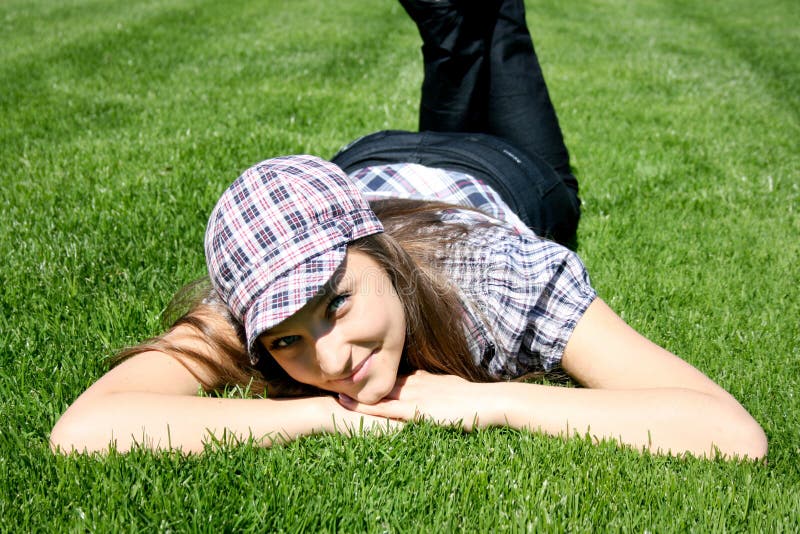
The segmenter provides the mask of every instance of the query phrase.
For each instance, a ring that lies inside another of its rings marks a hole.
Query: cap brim
[[[285,320],[298,311],[317,295],[333,276],[345,259],[347,250],[347,242],[311,258],[276,278],[254,302],[243,318],[250,358],[255,363],[253,347],[262,333]]]

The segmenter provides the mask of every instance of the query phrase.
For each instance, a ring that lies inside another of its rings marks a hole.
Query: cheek
[[[405,323],[403,309],[401,305],[385,298],[375,299],[361,307],[358,314],[353,317],[353,324],[358,325],[359,335],[373,342],[379,342],[387,348],[395,350],[400,349],[405,341]]]
[[[299,356],[292,356],[294,357],[273,358],[277,364],[279,366],[292,378],[300,382],[307,383],[311,376],[313,376],[313,370],[307,361],[303,358]]]
[[[389,321],[391,325],[391,329],[396,336],[400,337],[400,343],[404,345],[406,333],[406,322],[405,311],[401,301],[395,296],[391,308],[390,306],[387,314],[390,315]]]

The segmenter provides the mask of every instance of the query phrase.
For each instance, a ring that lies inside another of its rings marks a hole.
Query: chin
[[[379,396],[371,394],[364,394],[360,393],[354,397],[358,402],[362,404],[373,405],[381,400],[386,396]]]
[[[377,403],[383,399],[388,395],[394,385],[393,385],[387,389],[383,388],[379,390],[368,390],[370,391],[363,390],[358,393],[354,398],[359,402],[363,404],[373,405]]]

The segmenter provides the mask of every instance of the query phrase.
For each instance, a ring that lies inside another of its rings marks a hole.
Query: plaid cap
[[[224,192],[211,214],[205,234],[206,261],[212,283],[234,317],[244,325],[251,362],[256,363],[254,344],[262,333],[294,314],[321,290],[344,260],[348,243],[359,238],[382,232],[383,227],[353,182],[334,164],[313,156],[287,156],[264,161],[248,169]]]

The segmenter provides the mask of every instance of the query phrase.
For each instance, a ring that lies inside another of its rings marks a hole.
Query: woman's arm
[[[766,454],[767,444],[763,430],[733,397],[692,366],[652,343],[629,327],[602,300],[596,299],[579,322],[566,348],[562,363],[564,370],[589,389],[556,387],[521,383],[472,384],[455,377],[418,373],[398,383],[390,398],[374,406],[359,405],[348,399],[339,400],[344,406],[364,413],[407,420],[420,415],[447,422],[460,421],[465,427],[503,425],[542,431],[552,435],[591,435],[597,439],[612,439],[639,449],[676,454],[687,452],[702,456],[713,456],[717,449],[727,457],[761,458]]]
[[[386,428],[386,422],[381,419],[354,413],[344,409],[330,397],[315,397],[296,399],[238,399],[199,397],[200,383],[180,362],[163,353],[151,351],[130,358],[104,375],[77,399],[58,420],[51,434],[51,447],[62,452],[79,451],[107,451],[112,444],[120,451],[126,451],[138,444],[151,449],[179,449],[185,452],[202,451],[205,443],[212,439],[231,439],[246,440],[251,436],[260,444],[267,446],[317,432],[347,432],[374,425]],[[169,335],[180,345],[182,333],[177,331]],[[196,337],[185,335],[185,342],[195,343]],[[202,369],[192,369],[201,374]]]

